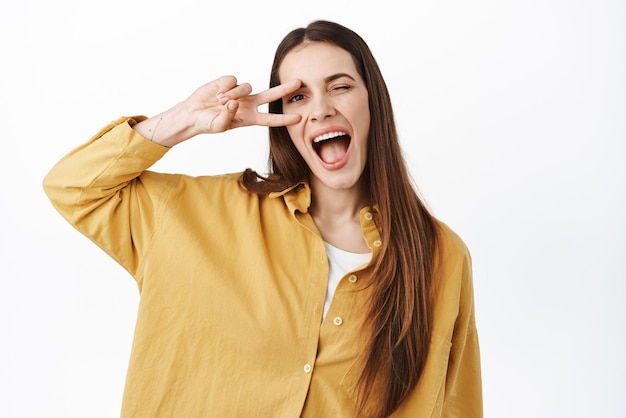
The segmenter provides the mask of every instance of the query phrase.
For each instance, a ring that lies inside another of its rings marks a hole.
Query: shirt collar
[[[268,198],[275,198],[283,197],[285,203],[290,212],[295,216],[297,211],[303,214],[307,213],[311,203],[311,190],[307,181],[301,181],[281,191],[269,193]],[[372,261],[376,257],[380,251],[382,244],[380,233],[376,225],[380,222],[379,217],[380,217],[378,205],[374,204],[375,205],[363,207],[360,212],[360,218],[361,226],[365,240],[372,251]]]
[[[307,213],[311,202],[311,192],[310,187],[306,181],[301,181],[281,191],[269,193],[269,198],[277,198],[282,196],[290,212],[295,213],[296,210],[302,213]]]

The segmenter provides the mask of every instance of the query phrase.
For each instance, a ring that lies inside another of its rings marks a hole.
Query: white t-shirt
[[[332,246],[324,241],[326,249],[327,257],[329,261],[329,274],[328,283],[324,307],[323,320],[324,319],[328,311],[336,289],[339,282],[348,272],[354,270],[370,261],[371,253],[351,253]]]

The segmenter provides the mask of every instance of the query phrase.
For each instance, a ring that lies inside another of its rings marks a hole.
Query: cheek
[[[367,126],[368,130],[370,125],[371,119],[371,114],[368,102],[368,98],[366,97],[365,97],[362,103],[364,103],[362,111],[361,110],[363,117],[362,119]]]
[[[297,145],[297,141],[296,140],[297,136],[296,133],[296,129],[292,126],[291,126],[286,127],[286,128],[292,142]]]
[[[304,134],[303,129],[304,131],[304,126],[301,122],[296,125],[291,125],[286,127],[289,135],[292,141],[296,146],[300,146],[303,141]]]
[[[303,135],[298,125],[294,126],[293,125],[288,127],[287,126],[287,130],[291,140],[295,147],[301,155],[302,153],[303,155],[304,146],[302,138],[303,138]]]
[[[368,107],[366,105],[360,114],[362,116],[358,118],[359,124],[358,128],[362,133],[365,143],[368,140],[371,127],[371,119]]]

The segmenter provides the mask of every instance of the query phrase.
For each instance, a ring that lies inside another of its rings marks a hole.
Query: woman
[[[450,229],[430,215],[412,187],[401,153],[391,103],[382,75],[366,43],[353,31],[332,22],[318,21],[289,33],[278,47],[271,74],[270,89],[252,96],[252,87],[228,75],[202,86],[184,101],[155,117],[120,118],[60,161],[43,182],[50,199],[62,215],[127,269],[137,281],[141,296],[121,416],[238,416],[287,417],[482,416],[479,352],[474,315],[470,257],[464,244]],[[232,175],[194,177],[154,173],[147,169],[176,144],[202,133],[216,133],[248,125],[270,126],[270,176],[262,177],[250,170]],[[258,113],[258,105],[270,103],[269,114]]]

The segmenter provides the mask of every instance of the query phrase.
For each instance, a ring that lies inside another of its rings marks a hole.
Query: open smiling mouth
[[[350,136],[343,132],[330,132],[316,137],[313,142],[313,148],[323,162],[327,164],[332,164],[341,161],[345,156],[350,144],[351,138]]]

